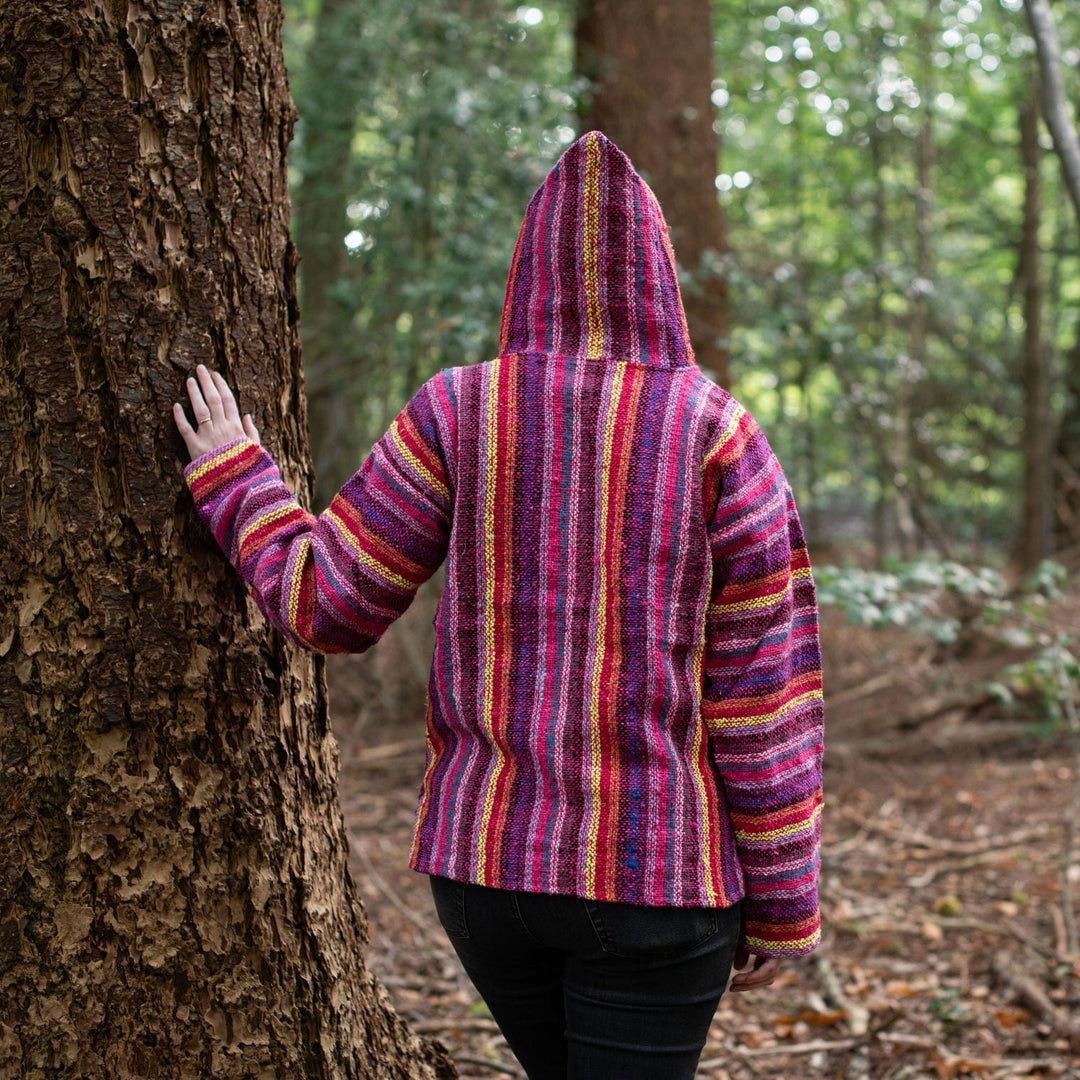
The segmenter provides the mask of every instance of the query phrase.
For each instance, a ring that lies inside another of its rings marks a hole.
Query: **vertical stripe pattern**
[[[745,943],[764,955],[795,955],[817,945],[823,703],[816,600],[807,550],[790,487],[762,431],[742,405],[700,372],[690,347],[666,227],[655,199],[620,150],[593,131],[566,151],[530,203],[508,278],[500,356],[481,365],[445,368],[424,383],[327,510],[317,517],[301,509],[266,450],[243,438],[193,461],[185,472],[198,509],[270,621],[295,644],[321,651],[366,651],[408,606],[418,587],[446,560],[426,710],[427,752],[409,863],[417,870],[498,887],[655,905],[726,906],[745,897]]]

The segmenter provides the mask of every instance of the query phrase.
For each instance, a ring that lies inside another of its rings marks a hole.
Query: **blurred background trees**
[[[795,489],[816,567],[888,572],[918,564],[991,569],[1008,591],[1049,557],[1075,560],[1080,542],[1080,229],[1045,116],[1038,51],[1022,0],[828,0],[800,5],[693,0],[644,5],[575,0],[530,4],[467,0],[435,5],[385,0],[286,0],[286,56],[300,117],[290,155],[305,361],[319,505],[324,506],[421,381],[440,367],[493,358],[506,277],[518,226],[532,192],[567,144],[596,125],[622,145],[659,194],[672,229],[694,341],[702,368],[746,404],[766,430]],[[387,657],[384,703],[389,714],[421,703],[430,647],[428,610],[395,638],[416,678],[402,699],[400,657]],[[1065,3],[1042,5],[1058,36],[1059,115],[1076,130],[1080,26]],[[418,604],[433,604],[438,575]]]
[[[291,162],[306,368],[320,499],[326,502],[420,381],[438,367],[493,357],[507,269],[518,225],[532,191],[567,143],[595,123],[623,145],[662,195],[692,298],[705,252],[710,277],[727,291],[714,304],[722,358],[698,332],[699,361],[760,418],[792,476],[818,551],[834,546],[866,565],[921,554],[1029,564],[1080,539],[1079,360],[1080,233],[1039,108],[1035,47],[1020,0],[871,3],[834,0],[796,7],[713,0],[711,57],[666,43],[659,29],[596,1],[526,6],[483,0],[436,5],[345,0],[286,0],[287,59],[300,116]],[[702,113],[712,130],[711,193],[681,200],[664,173],[690,175],[687,158],[708,144],[685,133]],[[1066,92],[1076,101],[1080,25],[1058,17]],[[702,19],[699,0],[654,6],[674,26]],[[686,90],[647,95],[655,66]]]

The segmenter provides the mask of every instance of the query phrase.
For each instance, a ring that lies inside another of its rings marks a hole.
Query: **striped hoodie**
[[[316,517],[300,506],[265,449],[241,438],[193,461],[184,471],[199,513],[273,625],[294,644],[321,652],[362,652],[373,646],[445,560],[426,706],[427,754],[409,865],[419,871],[501,888],[649,905],[725,907],[744,897],[744,944],[757,955],[797,955],[814,949],[821,935],[817,894],[822,796],[823,700],[816,589],[791,488],[765,436],[748,411],[697,367],[689,340],[666,223],[656,199],[624,154],[599,132],[589,132],[564,153],[530,202],[511,263],[497,359],[442,369],[423,384],[324,512]]]

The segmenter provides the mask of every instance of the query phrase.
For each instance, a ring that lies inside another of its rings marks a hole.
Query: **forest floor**
[[[1063,857],[1075,762],[1068,737],[1043,733],[1018,712],[961,692],[1013,658],[978,649],[962,660],[934,655],[902,633],[846,627],[838,610],[822,609],[826,702],[826,739],[821,891],[823,941],[814,954],[786,961],[772,987],[722,998],[697,1075],[714,1080],[793,1080],[806,1077],[888,1080],[1080,1076],[1080,957],[1067,956]],[[443,1042],[468,1080],[523,1074],[470,984],[436,920],[426,878],[407,868],[415,806],[424,760],[422,708],[407,724],[363,717],[369,701],[363,657],[333,657],[327,666],[335,728],[341,747],[341,796],[352,849],[351,865],[371,927],[368,962],[413,1028]],[[1080,626],[1079,594],[1054,616],[1064,626]],[[1070,881],[1080,907],[1080,852],[1073,853]]]

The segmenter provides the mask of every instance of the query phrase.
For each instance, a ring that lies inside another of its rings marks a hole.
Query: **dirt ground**
[[[949,1080],[953,1077],[1080,1077],[1080,958],[1067,956],[1063,899],[1066,825],[1073,780],[1072,748],[1066,736],[1040,734],[1021,710],[996,705],[940,707],[929,721],[914,706],[1000,669],[1003,657],[991,654],[945,662],[901,633],[848,628],[836,610],[822,610],[826,703],[825,804],[821,885],[824,941],[812,955],[786,961],[773,987],[745,994],[724,995],[697,1075],[714,1080],[872,1077],[876,1080]],[[460,967],[436,920],[426,880],[406,866],[423,760],[423,698],[387,689],[404,666],[416,673],[426,669],[417,615],[409,648],[393,644],[375,666],[370,657],[331,657],[328,666],[335,731],[341,746],[341,798],[352,846],[351,866],[371,925],[368,961],[413,1027],[445,1043],[465,1079],[523,1075]],[[1073,853],[1072,894],[1080,908],[1080,856]],[[1080,596],[1059,617],[1080,626]]]

